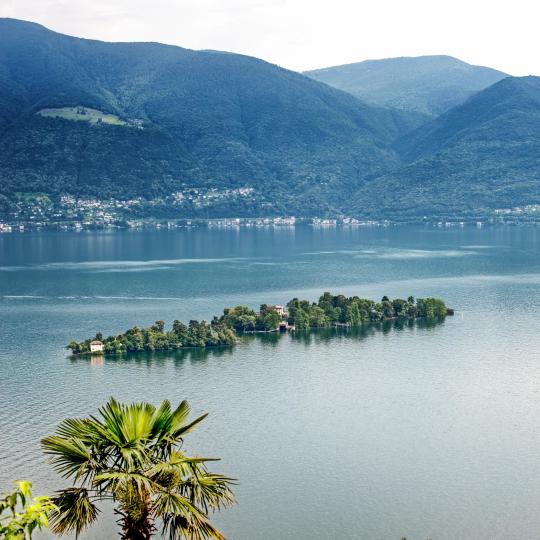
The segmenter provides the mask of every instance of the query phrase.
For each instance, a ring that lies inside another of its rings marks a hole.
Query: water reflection
[[[444,320],[431,320],[419,319],[417,320],[393,320],[356,327],[317,328],[306,330],[296,331],[289,334],[271,333],[246,334],[240,338],[242,343],[247,344],[257,342],[267,348],[274,348],[278,346],[282,339],[289,338],[294,342],[303,344],[307,346],[314,346],[332,341],[355,340],[360,341],[380,333],[387,335],[392,332],[417,331],[426,332],[444,324]],[[217,347],[215,348],[192,348],[175,351],[163,351],[128,353],[108,356],[98,355],[83,355],[70,357],[71,362],[90,362],[92,366],[103,366],[104,362],[108,364],[131,363],[138,365],[150,365],[159,366],[172,359],[177,367],[187,362],[194,364],[206,363],[211,359],[219,359],[228,358],[233,355],[234,348],[228,347]]]
[[[417,320],[394,320],[357,327],[346,327],[324,328],[301,331],[297,331],[291,334],[291,339],[307,345],[315,345],[328,342],[334,340],[341,340],[348,339],[361,341],[380,332],[386,335],[392,332],[412,331],[416,330],[423,331],[429,331],[444,324],[444,320],[429,320],[419,319]]]
[[[103,366],[104,362],[104,358],[103,355],[99,354],[101,355],[91,355],[90,360],[91,365],[96,367],[100,367]]]
[[[276,347],[284,336],[285,335],[280,333],[274,332],[269,333],[264,333],[248,334],[244,335],[241,339],[247,343],[253,342],[257,342],[269,347]]]
[[[179,365],[188,361],[194,364],[196,363],[205,362],[210,358],[219,358],[233,355],[233,348],[220,347],[206,349],[202,348],[192,348],[175,351],[165,351],[139,352],[111,355],[84,355],[70,356],[69,359],[72,363],[86,363],[89,361],[92,366],[103,366],[104,363],[109,364],[134,363],[140,365],[159,365],[172,359],[175,363]]]

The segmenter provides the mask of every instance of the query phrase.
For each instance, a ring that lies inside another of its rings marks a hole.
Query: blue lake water
[[[12,479],[31,479],[41,494],[64,485],[40,453],[39,440],[67,416],[90,414],[111,395],[124,400],[189,400],[195,415],[208,410],[209,418],[186,442],[187,451],[223,458],[217,468],[238,479],[238,505],[215,516],[215,520],[230,539],[352,539],[387,540],[526,539],[540,535],[540,308],[540,228],[530,227],[498,227],[451,229],[416,227],[321,229],[299,227],[295,229],[217,230],[0,234],[0,489],[8,488]],[[87,337],[96,331],[115,334],[135,324],[146,325],[157,319],[209,318],[229,304],[283,303],[295,296],[315,300],[325,290],[369,297],[439,296],[456,309],[456,315],[439,325],[372,328],[351,332],[315,332],[306,336],[249,337],[234,349],[147,355],[101,362],[68,358],[63,347],[70,339]],[[113,521],[107,518],[82,537],[95,540],[114,537]]]

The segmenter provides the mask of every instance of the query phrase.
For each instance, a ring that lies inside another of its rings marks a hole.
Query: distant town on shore
[[[286,215],[223,217],[206,218],[197,217],[160,218],[151,215],[152,209],[156,207],[178,207],[178,216],[184,216],[185,204],[189,203],[190,208],[200,210],[212,202],[237,197],[247,197],[253,192],[250,188],[231,190],[206,190],[191,188],[181,192],[173,193],[169,198],[147,201],[141,198],[122,200],[115,199],[103,200],[70,196],[63,196],[56,202],[44,194],[36,196],[22,198],[15,204],[16,210],[11,213],[9,219],[0,220],[0,233],[21,232],[45,229],[49,230],[74,231],[127,228],[132,229],[152,228],[157,229],[171,229],[197,227],[220,228],[253,227],[293,227],[297,225],[309,225],[317,227],[359,227],[382,226],[399,223],[424,223],[447,227],[472,225],[477,226],[488,223],[499,224],[532,223],[540,222],[540,204],[496,209],[492,212],[476,216],[434,217],[423,216],[403,221],[364,219],[352,216],[316,217],[306,217]]]

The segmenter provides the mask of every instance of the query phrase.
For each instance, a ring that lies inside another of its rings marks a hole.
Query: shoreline
[[[261,217],[255,218],[233,218],[161,220],[157,219],[129,220],[125,222],[96,223],[66,222],[33,222],[4,220],[0,222],[0,234],[20,234],[34,232],[86,232],[137,231],[160,230],[162,231],[203,229],[214,230],[260,229],[293,229],[297,227],[310,227],[318,229],[335,229],[340,228],[355,229],[408,226],[424,226],[438,228],[460,228],[494,226],[540,226],[540,219],[537,215],[524,220],[522,216],[514,218],[510,217],[476,216],[478,217],[441,217],[398,219],[369,219],[334,217],[330,218]]]

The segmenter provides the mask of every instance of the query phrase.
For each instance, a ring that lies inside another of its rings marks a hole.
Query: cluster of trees
[[[276,329],[283,318],[264,303],[258,313],[246,306],[239,306],[224,309],[223,315],[213,318],[211,322],[191,320],[187,326],[178,320],[174,321],[171,330],[165,331],[165,322],[161,320],[157,321],[151,326],[147,328],[134,327],[122,334],[104,338],[100,332],[94,337],[81,342],[71,341],[67,346],[74,354],[89,353],[92,340],[102,341],[104,348],[103,352],[107,354],[115,354],[127,352],[158,351],[164,351],[195,347],[204,348],[204,347],[231,346],[237,343],[237,335],[247,332],[260,331],[271,331]]]
[[[103,342],[104,353],[114,354],[127,352],[158,351],[176,350],[187,347],[197,347],[230,346],[235,344],[237,340],[235,332],[216,318],[209,324],[205,321],[191,320],[187,326],[178,320],[173,321],[172,330],[166,331],[164,320],[156,321],[152,326],[145,328],[134,327],[122,334],[105,338],[99,333],[93,338],[80,342],[72,341],[66,346],[75,354],[90,352],[90,343],[95,339]]]
[[[187,326],[178,320],[173,321],[172,330],[166,331],[164,321],[156,321],[152,326],[145,328],[134,327],[122,334],[105,338],[99,333],[94,337],[81,342],[71,341],[67,347],[75,354],[90,352],[90,344],[95,339],[103,343],[104,353],[113,354],[129,352],[177,350],[183,348],[200,347],[231,346],[236,344],[239,335],[250,332],[264,332],[275,331],[284,319],[298,330],[329,327],[338,325],[355,326],[395,319],[414,319],[418,318],[435,319],[445,318],[447,309],[443,301],[435,298],[415,299],[411,296],[406,300],[402,299],[390,300],[386,295],[378,302],[353,296],[334,295],[326,291],[315,304],[305,300],[293,299],[287,303],[288,312],[282,316],[273,305],[262,304],[258,313],[246,306],[238,306],[225,309],[220,317],[215,316],[211,322],[191,320]]]
[[[237,306],[233,308],[225,308],[222,316],[220,317],[219,322],[232,329],[239,334],[247,332],[262,331],[260,332],[276,330],[283,318],[276,312],[277,311],[266,304],[262,304],[258,313],[246,306]]]
[[[378,302],[360,298],[356,296],[348,297],[341,295],[333,295],[326,291],[319,299],[318,303],[311,303],[306,300],[292,299],[287,305],[289,315],[288,319],[290,324],[294,324],[297,329],[324,327],[335,325],[359,326],[359,325],[393,319],[407,319],[424,318],[431,319],[444,318],[447,313],[447,309],[443,301],[435,298],[415,299],[411,295],[407,300],[401,299],[390,300],[386,295]]]

